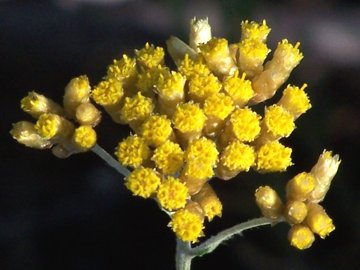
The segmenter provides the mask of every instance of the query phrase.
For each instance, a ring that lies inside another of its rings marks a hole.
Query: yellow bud
[[[284,211],[284,215],[287,221],[291,224],[298,224],[302,222],[303,222],[306,217],[308,212],[307,207],[305,203],[300,201],[288,201],[285,205]]]
[[[281,200],[276,191],[271,188],[268,186],[260,186],[255,192],[255,196],[256,202],[261,211],[264,216],[268,218],[275,219],[279,218],[282,214],[283,208],[283,204]]]
[[[165,53],[164,54],[164,49],[161,47],[156,47],[152,44],[146,43],[144,48],[140,50],[136,50],[135,49],[136,59],[141,66],[145,68],[149,68],[149,69],[163,64]]]
[[[38,134],[35,128],[33,123],[25,121],[21,121],[14,124],[13,123],[13,127],[10,132],[10,133],[14,139],[18,141],[20,143],[25,145],[25,146],[37,149],[46,149],[51,147],[52,143]]]
[[[63,98],[63,102],[65,110],[68,116],[74,118],[76,109],[80,104],[87,103],[89,102],[90,94],[91,87],[90,86],[89,81],[87,76],[80,76],[75,78],[74,78],[69,82],[65,88],[65,93]]]
[[[314,177],[311,173],[302,172],[297,175],[288,182],[286,186],[286,194],[288,199],[293,200],[298,200],[302,201],[306,200],[315,187],[316,182]]]
[[[263,20],[261,24],[258,23],[253,21],[249,22],[248,20],[241,22],[241,40],[250,39],[259,40],[257,41],[265,42],[268,35],[271,30],[267,25],[265,20]]]
[[[180,146],[176,143],[170,141],[166,141],[166,142],[158,147],[154,150],[154,154],[151,159],[154,161],[156,166],[162,173],[167,174],[174,174],[180,169],[183,164],[183,156],[184,154]]]
[[[88,102],[89,103],[84,103],[79,105],[76,109],[75,116],[76,119],[80,125],[87,125],[96,126],[101,120],[101,113],[92,103]]]
[[[115,152],[116,157],[117,157],[119,162],[124,166],[128,166],[133,168],[137,168],[142,164],[149,158],[150,154],[150,150],[147,144],[144,139],[135,135],[130,135],[118,144],[118,146]]]
[[[171,211],[179,209],[184,207],[186,203],[188,196],[188,190],[185,184],[178,179],[171,177],[169,177],[161,183],[156,193],[156,197],[161,207],[165,208],[167,210]]]
[[[155,193],[159,186],[161,182],[161,180],[157,173],[153,170],[149,168],[139,167],[130,173],[130,175],[126,178],[126,182],[125,184],[128,189],[133,193],[133,195],[139,196],[144,198],[148,198]]]
[[[36,132],[45,139],[46,139],[58,142],[71,136],[74,130],[74,126],[71,122],[60,116],[55,114],[47,113],[43,113],[39,118],[35,125]]]
[[[308,210],[308,214],[306,218],[306,223],[313,232],[317,234],[322,238],[324,238],[330,234],[335,228],[333,224],[332,220],[321,206],[315,203],[311,203],[307,205]]]
[[[226,77],[223,82],[223,88],[226,93],[231,97],[235,105],[237,105],[240,107],[244,107],[248,102],[254,95],[254,91],[251,84],[251,81],[245,79],[246,74],[244,72],[241,77],[238,77],[238,72],[235,72],[232,76]]]
[[[291,227],[288,234],[288,238],[290,242],[290,244],[296,248],[301,250],[309,248],[315,240],[315,237],[313,233],[307,226],[298,224]]]
[[[257,153],[257,161],[256,170],[263,172],[270,172],[285,171],[288,166],[292,165],[291,157],[292,149],[287,147],[276,141],[262,145]]]
[[[293,115],[294,119],[298,118],[300,115],[304,113],[311,108],[310,100],[304,90],[307,86],[307,84],[302,84],[304,85],[300,88],[295,86],[288,85],[284,91],[283,92],[282,97],[277,104],[277,105],[281,106],[287,110],[287,111]]]
[[[75,129],[75,131],[73,135],[73,141],[78,148],[82,151],[87,151],[93,147],[96,143],[97,139],[96,131],[90,126],[88,125],[84,125]]]
[[[172,136],[174,136],[173,131],[171,125],[171,121],[164,115],[152,115],[143,123],[140,129],[140,133],[141,135],[149,145],[155,147],[159,146],[169,139]]]
[[[203,211],[206,218],[210,221],[216,216],[221,217],[222,213],[222,203],[209,183],[206,183],[201,189],[198,193],[192,196],[192,200],[198,203],[201,207]]]

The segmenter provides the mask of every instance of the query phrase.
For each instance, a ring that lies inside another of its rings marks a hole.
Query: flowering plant
[[[165,50],[148,43],[133,56],[124,55],[108,66],[106,77],[92,88],[86,75],[80,76],[72,79],[65,88],[62,106],[33,90],[21,100],[21,108],[36,119],[36,123],[21,121],[14,124],[11,133],[14,139],[27,146],[38,149],[50,149],[55,156],[64,159],[75,153],[92,151],[125,177],[125,185],[133,195],[153,199],[170,218],[169,227],[177,236],[176,269],[190,269],[192,258],[211,252],[222,242],[250,228],[286,221],[290,226],[288,237],[291,245],[299,249],[309,248],[315,240],[314,233],[324,238],[335,229],[332,220],[319,203],[324,199],[340,163],[339,157],[325,150],[311,170],[297,174],[286,184],[286,197],[283,201],[275,190],[268,186],[259,186],[255,192],[255,200],[263,216],[234,226],[198,244],[200,238],[204,236],[205,223],[221,216],[223,205],[211,185],[214,178],[225,181],[232,180],[251,169],[260,173],[282,172],[292,165],[292,149],[282,144],[281,139],[289,136],[295,128],[295,120],[312,107],[305,91],[307,85],[297,86],[287,84],[279,101],[269,106],[257,106],[273,97],[303,58],[298,42],[294,45],[285,39],[279,42],[270,61],[265,61],[270,51],[265,42],[270,30],[265,21],[261,23],[245,21],[241,24],[241,41],[231,44],[224,38],[212,37],[211,28],[207,20],[193,20],[190,24],[189,45],[174,36],[167,41],[167,49],[176,66],[174,70],[165,64]],[[115,150],[116,159],[102,149],[97,143],[96,127],[101,121],[101,111],[92,102],[103,107],[115,123],[129,125],[134,133],[121,140]]]

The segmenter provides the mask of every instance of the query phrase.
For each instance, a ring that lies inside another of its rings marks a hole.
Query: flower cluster
[[[314,234],[318,234],[322,239],[335,229],[332,220],[327,214],[321,205],[317,204],[323,200],[330,186],[331,182],[337,171],[340,161],[338,155],[332,156],[331,151],[325,151],[320,155],[319,159],[310,172],[303,172],[298,174],[287,183],[286,190],[286,202],[284,205],[277,192],[268,186],[259,187],[255,192],[256,202],[264,216],[272,219],[276,219],[283,216],[291,226],[288,236],[291,245],[299,249],[305,249],[310,247],[315,239]]]
[[[161,47],[146,43],[144,47],[135,51],[133,56],[124,55],[108,66],[106,76],[92,88],[84,75],[71,80],[65,90],[63,107],[43,96],[31,91],[21,102],[21,108],[37,119],[35,124],[24,122],[15,123],[11,133],[16,140],[28,146],[41,149],[50,148],[57,157],[64,157],[91,149],[96,142],[96,134],[93,128],[100,122],[100,113],[90,100],[103,107],[115,123],[129,125],[134,132],[120,141],[115,151],[115,155],[120,164],[132,170],[125,180],[125,185],[134,195],[156,200],[160,207],[169,213],[171,219],[169,226],[182,241],[196,242],[203,234],[204,222],[222,214],[222,203],[211,186],[210,180],[215,177],[222,180],[234,179],[238,174],[252,170],[262,173],[285,171],[292,163],[291,155],[292,149],[282,144],[281,139],[289,136],[295,128],[295,120],[312,107],[305,91],[306,83],[301,86],[287,85],[278,101],[272,105],[264,106],[264,112],[260,114],[251,107],[272,98],[287,79],[303,57],[297,42],[294,46],[285,39],[279,42],[270,60],[266,60],[269,51],[265,41],[270,30],[265,21],[261,23],[245,21],[241,24],[241,40],[231,44],[224,38],[212,37],[211,28],[207,20],[193,20],[190,24],[190,39],[188,44],[173,36],[167,42],[167,50],[176,65],[175,71],[165,64],[165,50]],[[291,244],[301,249],[311,245],[314,231],[324,238],[333,228],[331,220],[317,203],[322,200],[340,161],[325,151],[318,163],[310,173],[297,175],[288,185],[288,201],[284,207],[275,191],[268,187],[260,187],[256,192],[256,200],[264,216],[274,219],[284,215],[292,226],[290,233]],[[333,174],[326,174],[326,169],[333,169]],[[71,119],[80,124],[77,129]]]

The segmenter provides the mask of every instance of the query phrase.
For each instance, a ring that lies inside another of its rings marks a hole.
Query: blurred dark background
[[[224,206],[223,217],[208,224],[205,232],[208,237],[225,228],[260,215],[253,199],[253,193],[257,186],[267,184],[274,186],[283,196],[285,182],[298,172],[310,169],[325,147],[339,154],[342,160],[339,171],[323,204],[337,228],[326,240],[317,239],[312,248],[301,252],[289,246],[287,239],[288,225],[282,224],[272,228],[255,229],[220,246],[214,253],[194,260],[192,269],[328,269],[360,269],[359,255],[360,251],[359,155],[360,150],[360,6],[357,1],[316,0],[267,1],[231,0],[227,1],[99,0],[75,0],[31,1],[1,0],[0,5],[0,53],[1,103],[0,218],[0,269],[37,269],[174,269],[175,238],[167,225],[168,217],[158,209],[155,203],[132,197],[124,187],[120,176],[92,153],[76,155],[64,160],[57,159],[48,151],[38,151],[24,147],[12,140],[8,132],[12,123],[30,118],[19,109],[19,101],[29,90],[36,90],[61,103],[64,87],[72,77],[87,73],[93,85],[105,74],[106,67],[113,59],[143,46],[146,41],[164,46],[164,42],[171,34],[187,40],[189,21],[192,17],[208,17],[215,36],[225,37],[234,42],[240,38],[240,22],[246,19],[259,21],[265,18],[272,30],[268,39],[269,48],[274,49],[279,40],[286,37],[292,42],[300,41],[305,57],[287,82],[294,84],[308,83],[308,92],[314,107],[297,121],[297,129],[285,143],[294,148],[293,157],[295,165],[288,172],[271,175],[245,174],[230,182],[212,181]],[[128,128],[112,124],[106,116],[98,129],[99,143],[111,153],[119,140],[129,132]]]

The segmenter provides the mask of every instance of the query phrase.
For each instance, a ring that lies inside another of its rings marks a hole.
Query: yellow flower
[[[85,151],[90,149],[96,144],[97,138],[96,132],[92,127],[88,125],[84,125],[79,127],[75,129],[75,131],[73,135],[73,139],[76,145]]]
[[[304,90],[307,86],[307,84],[302,84],[304,85],[300,88],[296,86],[294,86],[288,85],[284,91],[283,92],[282,97],[278,103],[277,104],[283,107],[289,112],[292,114],[295,119],[297,118],[311,108],[311,104],[309,99],[307,95]]]
[[[288,199],[296,200],[300,200],[303,201],[307,199],[310,193],[314,190],[316,182],[314,176],[309,173],[303,172],[298,174],[287,183],[286,188],[286,194]]]
[[[147,144],[144,139],[135,135],[131,135],[127,137],[127,138],[120,142],[115,152],[115,156],[116,155],[120,163],[124,166],[128,166],[134,168],[139,167],[143,162],[149,158],[150,154],[150,150]]]
[[[136,60],[133,58],[128,57],[125,53],[120,60],[113,60],[112,64],[108,66],[107,73],[107,77],[110,78],[114,78],[118,80],[122,80],[126,79],[130,77],[134,77],[137,73],[136,64]]]
[[[152,68],[157,66],[163,64],[164,57],[165,55],[164,51],[162,47],[156,47],[152,44],[146,43],[144,48],[143,48],[139,50],[135,50],[136,58],[140,65],[146,68]]]
[[[251,85],[251,81],[245,79],[246,74],[244,72],[241,77],[242,78],[238,77],[238,72],[235,72],[233,75],[226,78],[225,79],[223,83],[223,87],[225,92],[231,97],[235,105],[237,105],[241,107],[245,106],[248,102],[254,95],[254,90],[253,90]]]
[[[245,108],[241,109],[237,109],[231,114],[230,121],[235,135],[238,140],[244,142],[251,142],[259,135],[260,131],[260,116],[249,108]]]
[[[301,250],[309,248],[311,246],[315,239],[313,232],[306,226],[304,225],[298,224],[291,227],[288,234],[288,238],[290,242],[290,244],[296,248]]]
[[[219,92],[222,86],[221,84],[215,75],[211,74],[205,76],[200,75],[196,75],[191,78],[188,85],[189,89],[188,90],[189,97],[193,100],[197,102],[203,102],[206,98]]]
[[[254,149],[250,146],[240,142],[241,141],[235,141],[226,146],[221,155],[220,160],[220,164],[229,170],[234,171],[249,171],[250,167],[255,163],[255,153]]]
[[[205,123],[206,117],[203,111],[202,110],[197,104],[188,102],[190,103],[185,103],[177,105],[176,109],[174,113],[173,118],[172,120],[175,128],[184,133],[189,132],[197,131],[201,131],[203,128]]]
[[[155,149],[154,154],[151,159],[154,161],[156,166],[162,173],[167,174],[175,174],[180,168],[183,164],[183,156],[184,154],[180,146],[176,143],[170,141],[166,141],[166,142]]]
[[[295,127],[294,120],[293,116],[287,111],[282,107],[277,105],[273,105],[271,106],[266,108],[265,113],[265,115],[263,121],[269,133],[276,138],[283,137],[287,137],[291,134]]]
[[[292,149],[284,146],[280,143],[278,141],[274,141],[261,146],[257,153],[257,162],[256,169],[263,172],[273,172],[282,171],[286,170],[288,166],[292,165],[291,159],[291,155]]]
[[[74,129],[73,124],[64,118],[58,115],[49,113],[45,113],[40,116],[35,125],[35,130],[36,128],[37,133],[45,139],[52,139],[56,137],[63,137],[61,138],[69,137],[72,133]]]
[[[160,206],[170,211],[176,210],[185,206],[188,196],[188,189],[184,183],[180,182],[180,180],[172,177],[169,177],[161,183],[157,191],[156,196],[159,202]]]
[[[191,142],[187,148],[185,152],[185,161],[188,162],[195,162],[208,164],[212,166],[216,164],[218,156],[218,152],[216,148],[216,144],[211,140],[204,137],[202,137]]]
[[[61,115],[63,114],[63,110],[60,105],[59,105],[50,99],[34,91],[30,92],[29,92],[27,96],[22,99],[21,100],[20,104],[23,111],[29,114],[33,117],[37,119],[41,114],[46,113],[52,113],[56,114]]]
[[[154,105],[152,99],[144,96],[139,91],[135,96],[131,97],[126,97],[124,103],[124,104],[120,111],[120,115],[122,120],[127,123],[138,120],[142,121],[149,117],[152,113],[154,109]]]
[[[123,95],[123,90],[121,82],[119,80],[109,78],[111,79],[104,80],[99,83],[93,90],[91,94],[92,97],[95,102],[100,105],[104,106],[108,106],[117,104],[119,102]]]
[[[37,149],[44,149],[49,148],[53,145],[49,141],[45,139],[37,133],[33,123],[25,121],[21,121],[14,124],[13,123],[13,127],[10,132],[10,133],[14,139],[18,141],[20,143],[25,145],[25,146]]]
[[[133,193],[133,195],[139,196],[144,198],[148,198],[155,193],[161,182],[160,178],[155,171],[149,168],[139,167],[130,173],[130,175],[126,178],[126,182],[125,184],[128,189]]]
[[[319,235],[323,239],[327,236],[334,230],[335,230],[335,226],[333,224],[332,220],[327,214],[323,208],[319,205],[314,203],[311,203],[307,205],[308,210],[308,214],[306,218],[306,223],[312,231],[313,232]]]
[[[204,103],[204,109],[203,107],[204,113],[208,116],[213,116],[219,119],[223,120],[233,111],[234,107],[232,99],[228,96],[227,96],[223,93],[218,93],[206,98],[206,99]]]
[[[187,209],[181,209],[177,211],[172,216],[169,225],[177,236],[177,237],[183,241],[189,241],[193,243],[197,242],[199,237],[203,236],[203,218],[197,213],[191,211]]]
[[[168,73],[160,74],[160,75],[155,88],[160,97],[166,100],[181,99],[183,98],[184,94],[184,87],[186,79],[182,74],[174,71],[170,72],[172,73]]]
[[[142,124],[140,133],[141,135],[149,145],[155,147],[159,146],[169,139],[173,132],[171,125],[171,121],[164,115],[152,115]]]
[[[266,41],[266,39],[268,35],[271,30],[267,25],[265,20],[263,20],[262,24],[253,21],[249,22],[248,20],[241,22],[241,38],[242,40],[247,39],[251,39],[258,40],[262,42]]]
[[[195,61],[190,58],[188,54],[187,55],[186,53],[184,58],[180,63],[178,68],[179,72],[188,78],[188,79],[196,75],[199,76],[206,76],[210,74],[211,72],[209,68],[203,63],[202,62],[200,57],[200,60]]]
[[[221,217],[222,215],[222,204],[220,200],[213,189],[212,188],[209,183],[206,183],[197,194],[193,195],[191,199],[196,202],[200,205],[203,211],[205,216],[208,220],[208,221],[212,221],[215,216]]]

